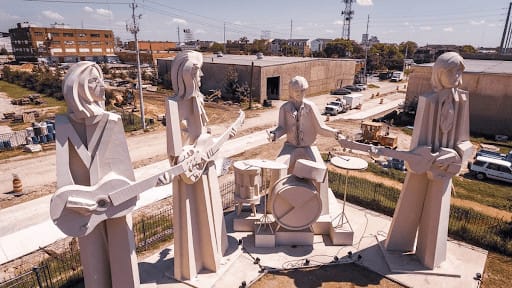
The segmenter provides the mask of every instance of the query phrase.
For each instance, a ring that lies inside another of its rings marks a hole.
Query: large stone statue
[[[417,233],[416,255],[425,266],[432,269],[440,265],[446,258],[446,253],[452,177],[460,172],[462,163],[468,160],[472,152],[472,145],[469,141],[469,105],[468,92],[456,88],[460,85],[464,66],[462,57],[454,52],[447,52],[438,57],[433,67],[432,78],[433,92],[420,96],[413,131],[411,146],[411,152],[417,151],[428,148],[433,159],[431,163],[425,162],[424,168],[416,163],[408,163],[408,171],[394,215],[385,245],[388,250],[413,251]]]
[[[329,137],[336,137],[338,130],[328,127],[321,119],[320,114],[315,104],[304,98],[308,87],[308,82],[303,76],[294,76],[289,83],[289,100],[281,106],[279,113],[279,118],[278,127],[270,133],[273,142],[286,134],[286,141],[276,161],[288,165],[288,174],[292,174],[297,160],[302,159],[309,160],[325,166],[324,162],[317,147],[313,145],[318,134]],[[328,200],[327,196],[328,186],[328,180],[326,175],[322,182],[316,183],[322,201],[322,214],[328,214]]]
[[[92,62],[84,61],[71,66],[63,82],[63,93],[68,109],[67,115],[60,115],[56,117],[57,143],[57,191],[52,199],[51,216],[59,228],[69,235],[78,236],[85,283],[85,287],[139,287],[139,278],[132,224],[131,211],[137,200],[137,196],[130,196],[114,206],[116,211],[109,210],[111,204],[107,194],[126,185],[135,180],[121,119],[118,115],[104,111],[105,97],[102,72],[99,66]],[[89,201],[87,195],[91,195]]]
[[[207,133],[206,124],[208,120],[203,105],[203,96],[199,90],[202,73],[201,68],[203,61],[202,54],[194,51],[185,51],[178,54],[173,61],[171,69],[171,79],[175,95],[168,98],[166,108],[167,144],[167,150],[171,166],[191,158],[198,158],[182,176],[173,179],[173,197],[174,253],[174,278],[181,280],[185,280],[193,278],[201,271],[215,272],[219,268],[220,260],[228,248],[226,229],[223,214],[221,196],[214,162],[212,161],[221,144],[236,132],[236,127],[243,119],[243,112],[237,122],[218,138],[213,138]]]

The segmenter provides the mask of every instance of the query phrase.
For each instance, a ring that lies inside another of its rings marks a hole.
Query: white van
[[[512,183],[512,163],[507,161],[483,156],[478,156],[474,162],[470,166],[470,171],[474,173],[477,179],[482,180],[488,178],[499,180],[507,182]]]

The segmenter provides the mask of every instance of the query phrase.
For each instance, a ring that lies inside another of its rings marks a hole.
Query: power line
[[[23,1],[30,2],[39,2],[54,3],[73,4],[105,4],[122,5],[126,5],[131,3],[127,2],[119,2],[99,1],[82,1],[64,0],[25,0]]]

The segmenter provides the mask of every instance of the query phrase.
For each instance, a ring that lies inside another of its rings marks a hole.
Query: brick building
[[[139,47],[140,50],[145,51],[163,51],[176,50],[177,44],[176,46],[176,42],[162,41],[138,41]],[[136,49],[135,41],[129,41],[126,46],[126,49],[133,51],[137,50]]]
[[[41,59],[52,62],[75,62],[83,60],[96,61],[102,62],[117,58],[114,54],[114,36],[112,30],[82,29],[65,28],[63,25],[55,24],[50,27],[35,27],[30,24],[26,23],[18,23],[16,28],[9,29],[9,33],[11,40],[13,52],[17,62],[35,62]]]

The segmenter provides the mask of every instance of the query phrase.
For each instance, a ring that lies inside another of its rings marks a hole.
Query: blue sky
[[[167,1],[162,0],[137,0],[137,14],[141,14],[139,40],[159,40],[178,41],[177,28],[190,28],[195,39],[205,40],[224,41],[224,26],[227,40],[234,40],[246,35],[250,40],[260,38],[263,30],[270,31],[271,38],[289,38],[291,29],[293,38],[336,38],[342,36],[342,18],[340,14],[345,5],[339,0],[260,0],[256,1],[238,0],[224,0],[220,1],[196,0]],[[369,34],[377,36],[381,42],[397,43],[409,40],[416,41],[419,45],[432,44],[468,44],[476,46],[493,47],[499,46],[510,0],[488,0],[484,1],[470,0],[356,0],[352,7],[355,12],[351,27],[351,39],[361,41],[361,34],[365,32],[367,18],[370,14]],[[74,28],[87,28],[110,29],[125,42],[133,38],[125,29],[126,23],[131,20],[131,10],[128,4],[131,0],[0,0],[0,31],[6,32],[18,22],[26,21],[41,26],[49,26],[52,22],[64,23]]]

